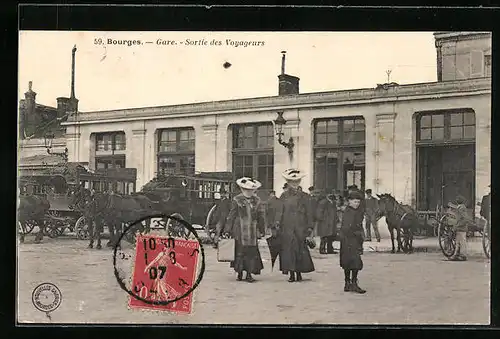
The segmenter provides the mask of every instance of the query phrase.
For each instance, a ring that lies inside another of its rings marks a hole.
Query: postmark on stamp
[[[173,313],[191,314],[193,306],[193,292],[202,280],[204,269],[204,255],[202,246],[194,229],[186,221],[178,220],[182,225],[192,232],[196,240],[170,236],[162,234],[146,234],[139,232],[135,234],[135,250],[128,255],[115,247],[113,259],[116,277],[119,284],[129,295],[128,306],[132,309],[144,309],[175,312]],[[117,261],[128,261],[129,266],[132,265],[131,272],[127,274],[118,268]],[[132,223],[125,231],[125,233],[134,227]],[[145,219],[150,220],[159,216],[151,216]],[[144,219],[136,222],[141,223]],[[125,278],[128,274],[129,279]]]
[[[50,318],[49,314],[57,309],[60,305],[62,301],[62,294],[58,287],[51,283],[42,283],[35,288],[32,293],[32,301],[35,308],[42,312],[45,312],[48,317]]]

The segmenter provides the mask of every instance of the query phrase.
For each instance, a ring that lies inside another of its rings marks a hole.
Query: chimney
[[[75,44],[72,50],[72,58],[71,79],[71,92],[69,100],[69,104],[67,107],[67,112],[77,112],[78,110],[78,100],[75,95],[75,57],[77,49]],[[59,100],[58,102],[58,107],[59,105]]]
[[[71,111],[71,98],[61,97],[59,97],[55,100],[57,100],[57,117],[60,118],[64,116],[69,112]]]
[[[25,101],[26,113],[31,115],[34,112],[36,104],[36,95],[37,93],[32,90],[32,81],[29,81],[28,90],[25,94]]]
[[[285,67],[286,51],[282,51],[281,73],[278,77],[279,81],[279,96],[286,95],[294,95],[299,94],[299,82],[300,78],[291,75],[285,74]]]

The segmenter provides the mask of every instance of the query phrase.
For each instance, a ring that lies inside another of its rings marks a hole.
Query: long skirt
[[[243,271],[249,273],[258,275],[263,268],[263,264],[258,246],[242,246],[241,241],[235,240],[235,260],[230,262],[230,267],[234,268],[235,271],[239,273]]]
[[[340,241],[340,253],[339,257],[340,261],[340,265],[343,269],[354,270],[363,270],[363,262],[361,258],[362,243],[358,238],[354,237],[343,237]]]
[[[315,269],[309,250],[305,241],[305,239],[299,239],[294,235],[282,234],[282,247],[279,255],[280,269],[284,274],[286,274],[291,271],[295,272],[306,273],[313,272]]]

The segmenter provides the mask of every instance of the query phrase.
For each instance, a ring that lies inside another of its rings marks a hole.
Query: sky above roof
[[[436,54],[432,32],[135,32],[21,31],[19,45],[19,95],[22,99],[28,88],[28,82],[33,80],[33,89],[37,94],[37,103],[56,107],[56,97],[69,97],[71,78],[71,50],[76,44],[76,96],[79,100],[79,111],[92,111],[180,104],[206,101],[223,100],[278,95],[278,75],[281,71],[281,50],[287,51],[286,62],[286,73],[300,77],[300,92],[305,93],[374,87],[388,80],[386,71],[391,70],[389,81],[406,84],[436,81]],[[257,46],[235,46],[235,42],[264,42]],[[141,40],[142,44],[132,46],[112,42]],[[175,45],[158,44],[158,40],[175,41]],[[227,61],[231,67],[222,67]],[[221,44],[212,44],[212,40]]]

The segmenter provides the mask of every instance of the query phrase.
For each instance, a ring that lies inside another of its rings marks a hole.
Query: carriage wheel
[[[453,227],[447,224],[446,216],[443,216],[440,220],[438,228],[438,239],[440,247],[444,256],[450,258],[454,254],[456,247],[456,233]]]
[[[170,218],[169,217],[166,224],[166,228],[168,236],[173,237],[180,237],[187,238],[190,234],[189,230],[186,229],[183,224],[179,223],[177,220]],[[179,213],[173,213],[172,215],[183,220],[184,220],[183,216]]]
[[[88,224],[84,216],[81,216],[76,222],[74,228],[76,235],[79,240],[88,240],[89,238]]]
[[[18,223],[19,227],[19,233],[26,235],[32,232],[35,226],[37,226],[37,225],[36,221],[32,220],[27,220],[22,223],[20,222]]]
[[[413,240],[413,233],[411,229],[402,229],[402,249],[404,253],[411,253],[413,248],[412,246]]]
[[[491,243],[490,226],[488,222],[484,227],[482,237],[482,243],[484,252],[487,258],[490,259],[491,253]]]
[[[214,242],[215,240],[216,230],[212,229],[210,229],[211,221],[213,215],[216,209],[217,205],[214,205],[209,211],[209,212],[207,215],[205,226],[205,231],[208,235],[211,241]]]

